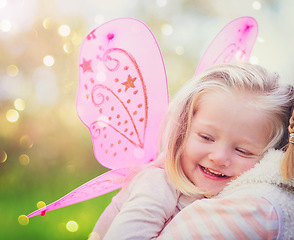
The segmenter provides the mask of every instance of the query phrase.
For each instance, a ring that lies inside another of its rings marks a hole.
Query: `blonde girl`
[[[271,73],[260,67],[253,65],[248,64],[240,66],[224,65],[214,67],[199,76],[200,82],[191,81],[172,103],[180,107],[170,114],[174,120],[169,122],[168,128],[175,130],[167,132],[164,145],[175,146],[172,153],[168,153],[167,146],[166,151],[168,156],[166,164],[167,173],[170,180],[177,189],[189,193],[198,192],[205,187],[194,182],[192,178],[188,178],[185,169],[179,167],[185,161],[183,157],[193,130],[193,122],[201,113],[203,106],[203,99],[208,93],[213,95],[218,91],[225,93],[233,93],[236,101],[243,98],[258,113],[264,115],[263,123],[261,134],[267,138],[267,143],[260,153],[261,158],[256,157],[257,163],[230,183],[218,194],[213,193],[213,198],[196,201],[178,214],[167,226],[158,239],[290,239],[294,239],[293,220],[294,210],[293,201],[294,197],[293,156],[294,116],[292,112],[294,95],[293,86],[279,82],[279,76]],[[206,144],[217,145],[221,140],[214,136],[215,132],[210,135]],[[233,130],[241,135],[244,124]],[[220,123],[224,117],[220,114],[215,120]],[[251,161],[250,157],[252,153],[248,153],[247,160]],[[219,98],[214,98],[215,104],[218,104]],[[211,194],[210,189],[206,189],[206,194]],[[285,154],[282,150],[288,149]]]

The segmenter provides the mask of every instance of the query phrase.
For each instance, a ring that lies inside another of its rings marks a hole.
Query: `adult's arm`
[[[205,239],[276,239],[279,227],[278,215],[271,203],[261,197],[255,197],[243,195],[234,197],[218,199],[204,199],[195,202],[184,209],[167,225],[158,238],[158,240],[162,240]]]

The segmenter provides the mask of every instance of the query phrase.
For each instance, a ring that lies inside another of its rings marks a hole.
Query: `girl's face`
[[[184,172],[191,182],[202,190],[209,196],[215,195],[222,191],[227,184],[241,174],[253,167],[262,157],[263,152],[269,141],[270,130],[266,127],[267,120],[265,115],[262,111],[255,108],[250,100],[250,96],[244,94],[240,95],[235,94],[210,92],[205,94],[201,97],[199,106],[196,113],[192,119],[190,131],[188,133],[188,137],[181,160],[182,167]]]

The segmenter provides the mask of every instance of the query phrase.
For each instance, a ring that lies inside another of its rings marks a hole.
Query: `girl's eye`
[[[243,155],[247,156],[251,156],[254,154],[246,150],[240,148],[236,148],[236,151]]]
[[[208,135],[204,134],[199,134],[200,137],[205,141],[214,141],[213,138]]]

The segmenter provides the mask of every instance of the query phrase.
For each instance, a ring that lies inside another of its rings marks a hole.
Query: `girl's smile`
[[[195,114],[192,120],[188,136],[181,159],[182,168],[188,179],[202,191],[209,195],[214,195],[219,193],[232,180],[251,168],[261,159],[268,142],[269,130],[268,128],[266,114],[261,111],[256,111],[256,107],[252,103],[253,96],[249,96],[249,94],[242,94],[219,92],[209,92],[202,96]]]
[[[217,171],[215,171],[211,169],[204,167],[200,165],[199,166],[201,171],[202,169],[203,174],[207,175],[206,177],[216,180],[221,180],[225,178],[227,178],[231,177]]]

